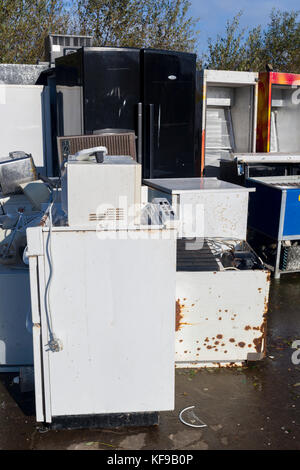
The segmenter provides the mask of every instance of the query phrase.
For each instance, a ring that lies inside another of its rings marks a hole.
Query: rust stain
[[[247,331],[251,329],[251,326],[247,325],[244,329]]]
[[[218,320],[222,320],[222,317],[219,317]]]
[[[244,348],[245,347],[245,343],[243,342],[239,342],[238,345],[239,347]]]
[[[255,338],[253,341],[253,343],[257,352],[261,352],[262,344],[262,337],[258,337],[260,338]]]
[[[229,341],[233,343],[234,341],[235,343],[235,339],[234,338],[230,338]]]
[[[218,334],[217,337],[218,339],[222,339],[223,337],[223,335],[222,334]]]
[[[178,331],[180,328],[180,324],[181,320],[183,317],[181,310],[182,308],[182,304],[181,306],[179,298],[176,302],[176,322],[175,331]]]
[[[176,304],[176,318],[175,327],[175,331],[179,331],[180,330],[182,325],[191,325],[191,324],[186,322],[182,322],[183,316],[184,318],[183,311],[184,307],[185,309],[185,305],[180,303],[180,299],[177,299]]]
[[[264,308],[263,321],[260,327],[256,327],[252,329],[258,330],[262,333],[260,337],[259,338],[255,338],[253,341],[254,347],[255,345],[256,352],[260,353],[265,352],[266,342],[267,326],[267,322],[268,302],[268,295],[267,295],[264,300]]]

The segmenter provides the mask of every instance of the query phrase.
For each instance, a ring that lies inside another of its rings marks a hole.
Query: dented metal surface
[[[175,355],[176,367],[186,367],[225,366],[229,367],[243,362],[247,360],[259,360],[264,356],[266,345],[266,331],[269,293],[270,275],[268,271],[262,270],[247,270],[243,271],[195,272],[177,272],[176,305],[176,338]]]

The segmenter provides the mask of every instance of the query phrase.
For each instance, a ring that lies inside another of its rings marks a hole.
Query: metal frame
[[[219,70],[202,70],[198,79],[197,80],[197,85],[201,90],[198,89],[198,94],[202,97],[196,105],[202,107],[201,123],[197,123],[201,125],[201,133],[200,137],[201,141],[200,174],[203,175],[205,164],[205,151],[206,129],[207,90],[207,86],[230,86],[234,87],[239,85],[252,86],[253,94],[252,92],[253,100],[253,109],[251,109],[249,117],[251,125],[250,149],[251,153],[256,151],[256,142],[257,114],[258,92],[258,73],[254,72],[227,71]]]
[[[274,267],[265,263],[268,268],[274,272],[274,278],[279,279],[282,273],[283,274],[294,272],[300,272],[300,270],[280,270],[280,262],[282,243],[284,241],[292,241],[300,240],[300,234],[292,236],[291,235],[285,236],[283,235],[284,223],[285,212],[286,208],[287,190],[285,189],[281,189],[282,195],[280,210],[279,222],[278,235],[276,240],[268,234],[258,230],[251,228],[253,231],[261,233],[266,236],[276,241],[276,258]],[[248,181],[255,181],[257,184],[258,180],[254,178],[249,178],[249,167],[250,166],[246,165],[245,175]],[[268,187],[268,183],[263,181],[259,181],[259,183]]]
[[[260,72],[259,75],[258,100],[257,129],[257,135],[256,148],[258,152],[269,152],[270,150],[271,112],[272,92],[272,85],[288,85],[292,86],[300,82],[300,74],[269,72]]]

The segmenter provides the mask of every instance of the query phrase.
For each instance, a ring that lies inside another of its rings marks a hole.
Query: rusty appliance
[[[227,366],[239,364],[249,360],[258,360],[264,357],[267,312],[269,289],[269,271],[265,269],[262,262],[246,241],[246,237],[249,193],[255,189],[226,183],[215,178],[195,178],[187,180],[174,179],[156,180],[143,180],[149,188],[149,202],[163,196],[168,201],[179,220],[177,248],[176,299],[176,334],[175,357],[176,367],[192,367]],[[197,222],[193,229],[190,221]]]
[[[178,240],[177,257],[176,302],[176,334],[175,355],[176,367],[198,367],[225,366],[229,367],[249,361],[262,359],[265,355],[266,341],[266,327],[270,278],[269,271],[264,268],[261,261],[246,242],[221,238],[202,240],[202,246],[196,245],[194,251],[191,242],[183,239]]]

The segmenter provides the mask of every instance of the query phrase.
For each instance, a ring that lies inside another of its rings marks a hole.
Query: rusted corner
[[[265,314],[263,322],[260,327],[260,330],[262,334],[259,338],[255,338],[253,341],[253,343],[257,352],[258,353],[265,354],[266,343],[267,325],[267,320]]]

